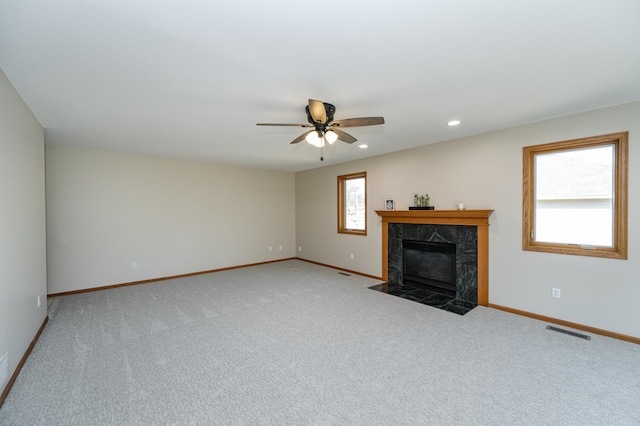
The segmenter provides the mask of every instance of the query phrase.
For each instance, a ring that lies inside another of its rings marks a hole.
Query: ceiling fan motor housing
[[[327,125],[333,121],[334,117],[335,110],[335,106],[331,104],[322,102],[325,108],[326,114],[327,119],[325,123],[319,123],[314,120],[310,112],[308,104],[305,108],[308,120],[309,123],[314,125],[319,130],[324,131]],[[318,125],[322,126],[320,129]]]

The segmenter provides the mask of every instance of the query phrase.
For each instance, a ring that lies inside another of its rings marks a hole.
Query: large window
[[[627,168],[628,132],[527,147],[523,148],[523,249],[526,250],[621,259],[627,259]]]
[[[367,209],[366,204],[366,172],[361,172],[347,175],[338,176],[338,232],[360,235],[366,235],[366,221],[367,217],[366,213]]]

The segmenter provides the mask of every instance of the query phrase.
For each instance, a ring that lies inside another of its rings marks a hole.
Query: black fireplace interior
[[[402,240],[403,256],[403,280],[405,284],[422,287],[447,295],[456,296],[456,245],[450,243],[430,242],[424,241]]]

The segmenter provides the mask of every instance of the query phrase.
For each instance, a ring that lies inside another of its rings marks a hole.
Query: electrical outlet
[[[279,245],[279,249],[278,247],[279,251],[282,251],[283,247],[282,245]]]
[[[561,298],[561,290],[558,288],[552,288],[552,297],[555,298]]]
[[[268,249],[269,252],[272,252],[273,251],[273,247],[271,246],[269,246]]]
[[[353,261],[354,257],[354,253],[350,253],[350,259],[352,259]]]
[[[137,269],[138,267],[138,265],[136,261],[132,262],[131,263],[131,268],[133,269]]]
[[[302,252],[302,248],[300,245],[298,248],[298,252]]]
[[[41,305],[41,297],[39,294],[37,297],[37,307],[39,308]]]

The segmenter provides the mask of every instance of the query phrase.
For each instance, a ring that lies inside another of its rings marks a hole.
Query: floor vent
[[[591,336],[586,335],[581,333],[574,332],[572,331],[559,328],[553,326],[547,325],[546,329],[562,333],[576,337],[587,340],[591,340]]]
[[[345,276],[351,276],[351,275],[345,272],[338,272],[338,274]]]

